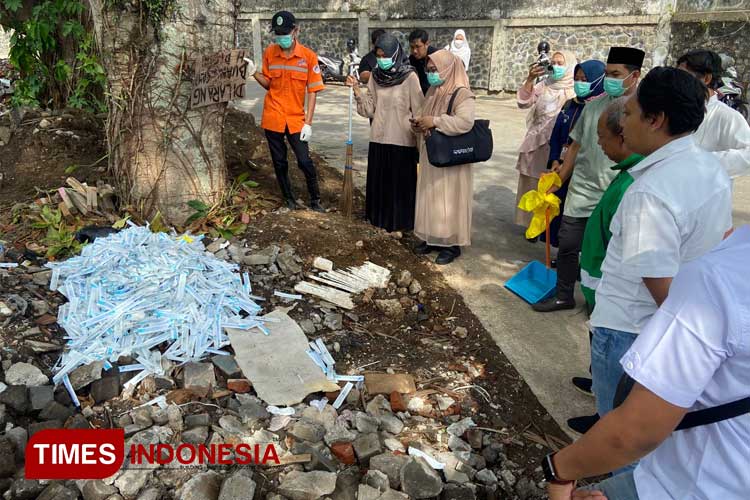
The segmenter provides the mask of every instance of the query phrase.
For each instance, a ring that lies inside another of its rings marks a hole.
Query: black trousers
[[[584,232],[588,218],[582,218],[563,216],[558,234],[559,242],[559,248],[557,258],[557,299],[561,300],[570,301],[574,300],[574,289],[579,273],[579,255],[581,248]]]
[[[305,176],[310,200],[320,200],[320,195],[316,168],[310,156],[308,143],[300,140],[300,133],[290,134],[288,128],[283,133],[265,130],[265,134],[268,142],[276,177],[285,200],[295,200],[288,174],[287,147],[285,138],[289,143],[297,159],[298,166]]]

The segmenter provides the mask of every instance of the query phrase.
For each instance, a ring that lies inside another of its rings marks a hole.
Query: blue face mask
[[[591,82],[575,81],[574,84],[574,89],[576,96],[580,98],[584,98],[591,94]]]
[[[377,58],[377,63],[379,67],[383,70],[388,70],[393,67],[394,63],[394,61],[390,58],[385,57],[387,58]]]
[[[287,49],[291,47],[293,43],[293,37],[290,33],[286,35],[276,35],[275,38],[276,43],[283,49]]]
[[[440,78],[440,77],[438,72],[427,72],[426,75],[428,82],[431,86],[439,86],[443,84],[444,80]]]
[[[619,97],[623,95],[627,89],[624,86],[624,80],[631,76],[632,72],[623,79],[621,79],[610,77],[605,77],[603,84],[604,91],[611,97]]]
[[[567,68],[568,67],[564,66],[553,65],[552,70],[553,70],[552,75],[552,80],[557,81],[563,78],[565,74]]]

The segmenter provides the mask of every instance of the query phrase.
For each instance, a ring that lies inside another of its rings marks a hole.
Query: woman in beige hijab
[[[438,168],[430,164],[426,148],[425,138],[434,128],[449,136],[460,135],[471,131],[475,118],[475,98],[469,87],[469,82],[462,59],[446,50],[439,50],[430,55],[426,66],[428,79],[431,85],[426,95],[425,103],[420,116],[412,121],[414,130],[417,134],[420,157],[420,169],[417,186],[414,234],[423,241],[415,250],[419,254],[426,255],[433,251],[440,251],[435,263],[442,265],[448,264],[461,254],[460,246],[470,246],[473,194],[472,164]],[[449,100],[456,93],[451,115],[447,114]]]
[[[517,93],[517,104],[520,109],[530,109],[526,119],[527,131],[519,150],[519,155],[516,168],[520,174],[517,188],[516,207],[521,197],[530,190],[536,189],[539,177],[547,171],[549,155],[549,141],[557,116],[565,102],[574,97],[574,70],[577,64],[576,56],[570,51],[557,51],[552,54],[551,61],[553,65],[552,73],[548,74],[546,69],[535,64],[531,68],[526,81]],[[528,226],[532,214],[516,208],[515,223],[524,226]],[[547,75],[543,80],[535,84],[536,78]]]

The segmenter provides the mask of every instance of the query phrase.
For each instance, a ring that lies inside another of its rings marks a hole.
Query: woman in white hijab
[[[455,31],[453,39],[451,43],[444,48],[460,58],[463,62],[465,70],[468,70],[471,54],[471,50],[464,31],[465,30],[459,29]]]

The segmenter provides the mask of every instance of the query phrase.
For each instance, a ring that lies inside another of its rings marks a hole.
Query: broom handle
[[[551,270],[551,264],[550,233],[550,210],[548,207],[545,213],[545,246],[546,268]]]
[[[352,142],[352,118],[353,96],[353,89],[354,88],[350,87],[349,97],[348,124],[348,143],[351,144]]]

